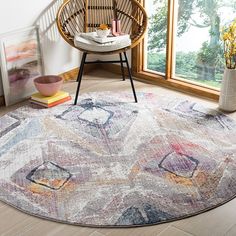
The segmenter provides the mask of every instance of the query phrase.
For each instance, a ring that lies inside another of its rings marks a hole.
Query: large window
[[[145,68],[149,70],[159,72],[165,74],[166,68],[166,57],[167,35],[167,27],[168,5],[168,0],[147,0],[146,3],[146,8],[149,18],[148,36],[145,40],[145,52],[147,52],[145,59]]]
[[[172,79],[183,80],[189,82],[216,89],[220,88],[224,66],[223,45],[220,36],[220,31],[222,26],[232,21],[236,16],[236,1],[228,0],[171,0],[146,0],[145,2],[149,17],[149,26],[148,35],[145,41],[146,53],[144,59],[144,70],[156,72],[161,74],[166,72],[166,68],[167,60],[171,60],[170,64],[170,76]],[[171,52],[171,57],[167,58],[166,50],[167,46]],[[167,28],[173,31],[168,34]],[[172,8],[167,4],[173,4]]]

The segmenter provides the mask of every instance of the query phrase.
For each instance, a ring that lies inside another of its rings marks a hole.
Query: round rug
[[[134,104],[132,94],[112,93],[92,93],[81,96],[77,106],[70,105],[72,102],[49,109],[41,109],[37,106],[25,106],[7,114],[0,119],[0,200],[30,214],[49,219],[67,223],[91,226],[116,226],[120,227],[149,225],[176,220],[200,213],[220,205],[234,198],[236,193],[236,123],[228,117],[216,111],[205,108],[194,102],[163,97],[152,94],[138,94],[139,104]]]

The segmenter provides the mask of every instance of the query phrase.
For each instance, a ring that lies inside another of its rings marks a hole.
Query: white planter
[[[224,74],[221,87],[219,102],[219,107],[221,110],[228,111],[235,111],[236,109],[236,71],[235,69],[231,69],[225,68]]]

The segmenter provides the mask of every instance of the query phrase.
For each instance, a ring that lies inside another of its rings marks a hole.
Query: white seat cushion
[[[125,39],[121,37],[121,39],[113,42],[103,43],[105,44],[98,43],[94,41],[81,36],[80,34],[75,36],[74,41],[75,46],[84,50],[92,51],[97,52],[108,52],[117,50],[125,48],[130,46],[131,44],[131,39],[129,38],[125,38]]]

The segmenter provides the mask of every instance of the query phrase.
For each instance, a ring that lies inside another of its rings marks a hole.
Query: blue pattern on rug
[[[67,103],[48,109],[40,109],[37,105],[24,106],[0,118],[0,200],[32,215],[72,224],[102,226],[127,226],[150,225],[184,218],[218,206],[235,197],[236,191],[236,122],[223,114],[206,108],[194,102],[163,97],[148,93],[139,93],[139,104],[127,102],[133,100],[132,94],[121,93],[117,94],[107,92],[86,94],[81,96],[77,106]]]

